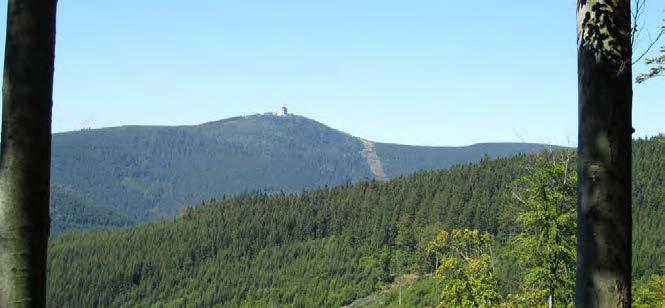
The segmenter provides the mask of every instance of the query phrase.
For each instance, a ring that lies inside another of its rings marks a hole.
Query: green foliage
[[[442,262],[436,272],[436,277],[440,282],[441,290],[441,301],[438,307],[446,307],[450,305],[465,307],[491,306],[499,301],[500,297],[498,289],[498,282],[494,273],[492,262],[492,249],[493,237],[490,233],[466,229],[462,230],[456,229],[449,232],[442,230],[428,246],[428,253],[436,253]]]
[[[544,294],[539,303],[547,303],[548,297],[552,298],[554,305],[559,306],[559,303],[572,303],[574,296],[573,292],[575,283],[577,233],[576,214],[576,201],[577,179],[573,154],[563,152],[546,156],[540,155],[540,160],[531,173],[518,179],[514,184],[512,193],[517,202],[517,209],[513,210],[517,215],[516,221],[519,231],[509,239],[521,272],[521,292],[532,298],[534,294]]]
[[[645,73],[639,74],[636,78],[636,82],[640,83],[658,76],[661,76],[664,71],[665,73],[665,46],[660,48],[660,52],[661,54],[655,57],[646,59],[645,62],[649,66],[649,71]],[[664,28],[660,31],[665,31],[665,26]]]
[[[241,195],[259,191],[295,191],[316,186],[339,184],[372,176],[366,162],[360,155],[362,145],[356,138],[302,117],[251,116],[234,118],[193,126],[128,126],[61,133],[53,135],[52,178],[54,183],[76,189],[83,198],[93,203],[111,206],[136,221],[175,216],[181,206],[227,195]]]
[[[514,171],[531,158],[526,155],[438,171],[424,172],[386,182],[373,181],[307,191],[297,194],[260,194],[211,202],[185,212],[177,219],[119,229],[52,236],[49,251],[49,300],[52,306],[116,306],[121,303],[131,303],[138,306],[182,300],[190,304],[198,298],[207,303],[218,303],[231,306],[242,303],[293,304],[295,298],[288,294],[305,294],[312,305],[335,306],[362,297],[390,282],[402,271],[422,270],[431,273],[435,264],[418,248],[433,224],[448,229],[468,226],[488,230],[497,229],[496,215],[502,192],[518,176]],[[324,243],[334,240],[335,248],[323,249]]]
[[[373,177],[366,160],[361,155],[363,145],[359,139],[303,117],[295,116],[256,116],[237,117],[195,126],[131,126],[99,129],[53,134],[52,181],[56,184],[76,189],[83,199],[96,204],[112,207],[136,222],[176,216],[182,206],[198,204],[202,200],[230,195],[246,195],[255,192],[292,192],[304,189],[357,181]],[[543,149],[545,145],[523,144],[489,144],[458,148],[415,147],[377,144],[377,151],[384,164],[387,176],[394,177],[420,170],[446,168],[456,164],[478,161],[486,153],[493,157],[506,156],[521,152],[527,153]]]
[[[374,299],[375,300],[366,306],[368,307],[435,307],[439,302],[439,293],[435,290],[440,289],[440,287],[437,280],[431,277],[421,277],[410,283],[406,283],[403,287],[402,292],[402,305],[399,305],[399,290],[396,288],[391,288],[388,292],[382,293]]]
[[[633,143],[633,236],[632,246],[633,254],[632,260],[634,277],[645,277],[655,274],[662,274],[661,265],[665,263],[665,213],[665,136],[661,135],[648,139],[639,139]]]
[[[645,281],[640,281],[633,285],[633,307],[638,308],[663,307],[665,306],[665,275],[652,275]]]
[[[59,186],[55,186],[51,188],[50,203],[51,232],[56,233],[64,231],[82,230],[111,227],[119,227],[128,225],[133,222],[113,209],[92,204],[83,200],[77,193],[69,189]]]
[[[376,146],[376,152],[381,159],[386,173],[389,177],[393,177],[425,170],[429,170],[447,168],[459,164],[477,162],[483,159],[506,157],[512,156],[518,153],[532,153],[549,149],[559,149],[559,147],[541,144],[523,143],[485,143],[459,147],[433,147],[413,146],[377,143]]]
[[[527,230],[515,221],[522,209],[499,206],[510,203],[517,179],[536,174],[529,166],[538,166],[544,157],[522,155],[517,157],[494,160],[484,160],[477,164],[454,167],[448,170],[423,172],[385,182],[371,181],[305,191],[297,194],[263,193],[208,202],[201,206],[184,211],[179,218],[118,229],[59,234],[52,237],[49,247],[48,299],[50,307],[93,307],[126,306],[155,307],[212,306],[253,307],[289,306],[341,306],[358,299],[371,297],[406,273],[418,272],[421,277],[433,272],[437,259],[425,253],[426,246],[439,230],[476,229],[496,236],[492,249],[493,278],[480,281],[497,281],[498,286],[491,288],[503,298],[505,307],[539,306],[547,295],[539,291],[520,293],[520,286],[503,285],[507,281],[520,281],[522,266],[516,256],[511,256],[510,237]],[[649,277],[653,274],[662,275],[657,266],[665,263],[663,251],[664,216],[665,143],[661,137],[634,142],[634,254],[635,278]],[[441,294],[441,286],[430,287],[423,277],[423,284],[406,285],[403,291],[403,303],[422,303],[429,306],[429,301],[418,301],[415,297],[432,298]],[[480,261],[471,268],[485,268],[489,261],[477,254]],[[560,174],[561,169],[548,170],[543,173]],[[488,245],[482,244],[482,251],[488,252]],[[419,290],[416,296],[409,290]]]

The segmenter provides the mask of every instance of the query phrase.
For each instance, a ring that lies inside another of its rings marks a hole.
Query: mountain
[[[424,147],[377,143],[355,137],[301,116],[253,115],[233,118],[191,126],[127,126],[53,134],[52,179],[53,184],[72,188],[85,200],[110,207],[137,222],[175,216],[183,205],[197,204],[204,200],[259,191],[266,192],[291,192],[314,187],[329,186],[371,178],[383,180],[423,170],[448,168],[453,165],[479,161],[483,156],[502,157],[522,153],[529,153],[549,148],[541,144],[513,143],[482,144],[465,147]]]
[[[220,200],[184,210],[178,218],[117,229],[97,230],[83,233],[61,234],[52,237],[49,246],[48,300],[51,307],[214,307],[266,307],[283,306],[306,307],[338,307],[368,296],[392,282],[405,269],[422,277],[432,272],[436,261],[425,253],[425,245],[440,229],[477,228],[497,235],[495,252],[506,251],[506,243],[515,218],[515,200],[509,192],[515,179],[531,172],[538,162],[552,158],[542,153],[492,160],[435,171],[425,171],[387,181],[367,181],[294,193],[256,194]],[[637,140],[633,146],[633,222],[633,263],[635,280],[661,270],[658,265],[665,264],[665,184],[665,138],[659,137],[648,140]],[[498,258],[496,263],[499,279],[517,279],[512,259]],[[435,293],[414,295],[421,298],[437,297]]]

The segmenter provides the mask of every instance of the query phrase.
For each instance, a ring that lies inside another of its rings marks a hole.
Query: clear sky
[[[577,107],[575,1],[489,1],[415,1],[367,0],[307,1],[203,0],[197,1],[59,0],[53,126],[55,132],[81,129],[133,124],[150,125],[196,124],[233,116],[276,111],[284,104],[295,114],[306,116],[354,135],[376,141],[424,145],[462,145],[480,142],[519,141],[576,145]],[[665,77],[635,87],[634,124],[638,136],[651,135],[665,131]],[[654,33],[664,15],[665,1],[650,0],[645,22]],[[1,34],[4,39],[7,0],[2,0]],[[645,70],[638,64],[636,71]]]

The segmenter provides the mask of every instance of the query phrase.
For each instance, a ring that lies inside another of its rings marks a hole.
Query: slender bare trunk
[[[577,0],[578,49],[579,153],[578,214],[578,264],[576,282],[576,307],[629,307],[631,300],[631,134],[632,86],[630,28],[631,30],[630,0]]]
[[[2,126],[0,152],[0,307],[44,307],[46,303],[46,256],[49,231],[49,199],[52,90],[54,66],[56,0],[9,0],[8,5],[7,30],[4,68]]]
[[[400,277],[399,284],[399,296],[398,303],[401,307],[402,301],[402,281]]]

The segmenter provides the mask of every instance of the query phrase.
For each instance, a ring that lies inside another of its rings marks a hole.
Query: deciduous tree
[[[516,212],[519,231],[511,240],[511,246],[522,271],[522,292],[526,294],[545,294],[540,299],[541,304],[547,300],[548,308],[573,302],[573,294],[575,278],[576,240],[576,194],[577,176],[572,164],[573,158],[571,153],[561,152],[550,155],[543,155],[533,172],[515,181],[512,193],[518,204]]]
[[[440,282],[442,289],[440,307],[458,306],[463,307],[490,307],[499,303],[500,297],[498,289],[498,282],[493,270],[491,248],[493,237],[490,233],[467,229],[461,230],[457,229],[450,232],[441,231],[428,247],[428,253],[436,253],[441,261],[436,273],[436,277]]]
[[[0,307],[45,307],[47,246],[49,231],[49,193],[51,138],[51,117],[54,64],[56,0],[9,0],[8,5],[7,30],[4,69],[2,127],[0,162]]]
[[[577,0],[578,85],[578,158],[578,263],[576,283],[576,307],[629,307],[631,299],[631,147],[632,78],[631,13],[629,0]]]

